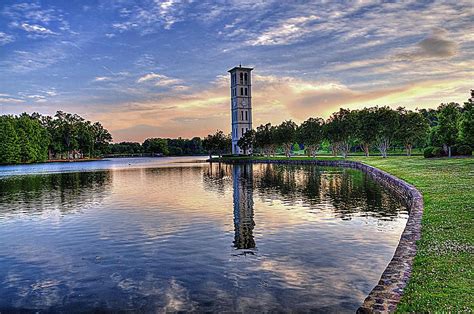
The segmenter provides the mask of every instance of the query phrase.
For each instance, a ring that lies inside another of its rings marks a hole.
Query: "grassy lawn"
[[[380,157],[364,157],[354,156],[349,160],[355,160],[369,164],[392,174],[415,186],[422,192],[424,199],[424,211],[422,223],[422,237],[418,244],[418,250],[414,263],[412,276],[401,302],[398,307],[398,312],[430,312],[447,311],[452,312],[467,311],[472,312],[474,308],[474,223],[474,158],[438,159],[425,159],[421,157],[409,157],[403,156],[384,159]],[[332,157],[320,157],[320,159],[336,159]],[[291,159],[306,159],[306,157],[294,157]],[[240,159],[249,159],[252,157],[236,157]],[[266,159],[261,156],[254,159]]]
[[[425,159],[421,157],[391,157],[384,159],[378,157],[366,158],[356,157],[351,159],[369,164],[392,174],[414,185],[422,192],[424,199],[424,211],[422,223],[422,237],[418,244],[418,249],[414,264],[412,276],[398,309],[399,312],[470,311],[474,310],[474,275],[473,271],[474,259],[474,159]]]

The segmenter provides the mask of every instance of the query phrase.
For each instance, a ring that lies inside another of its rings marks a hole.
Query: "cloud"
[[[305,16],[290,18],[284,21],[280,24],[267,30],[254,39],[253,38],[246,43],[256,46],[261,45],[281,45],[288,44],[297,40],[299,40],[307,34],[311,32],[310,25],[313,22],[317,21],[319,18],[315,15],[308,15],[310,16]]]
[[[3,96],[5,95],[0,95],[0,104],[8,104],[23,103],[24,101],[24,100],[16,98],[8,97]]]
[[[33,2],[29,3],[19,3],[8,6],[6,6],[0,13],[12,21],[8,25],[13,28],[19,28],[29,33],[28,38],[43,38],[52,35],[58,35],[59,31],[74,33],[70,29],[69,23],[65,19],[61,10],[51,6],[46,9],[41,6],[38,2]],[[52,30],[52,27],[58,30],[57,32]]]
[[[188,4],[188,1],[164,0],[145,1],[142,6],[122,7],[119,10],[119,14],[123,21],[112,23],[112,28],[120,33],[133,30],[138,31],[143,35],[157,32],[161,29],[165,29],[169,30],[176,23],[184,19],[184,12],[182,8]]]
[[[432,58],[448,58],[452,57],[456,55],[458,50],[458,46],[456,42],[448,38],[448,32],[443,29],[437,29],[429,36],[425,38],[418,43],[416,48],[411,51],[407,52],[399,53],[395,56],[396,59],[407,60],[414,60]]]
[[[174,78],[171,78],[165,75],[153,73],[153,72],[145,75],[141,77],[137,80],[137,83],[142,83],[150,81],[153,81],[155,86],[161,87],[165,87],[170,86],[181,84],[183,83],[183,80]],[[177,88],[182,90],[186,86],[181,86]]]
[[[5,32],[0,32],[0,46],[5,45],[14,41],[14,37],[11,35],[4,33]]]
[[[50,35],[55,35],[56,33],[40,25],[30,24],[26,23],[22,23],[21,26],[22,29],[28,32],[31,32],[39,34]]]

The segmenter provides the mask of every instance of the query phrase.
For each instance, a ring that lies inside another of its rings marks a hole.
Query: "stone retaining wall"
[[[420,239],[421,229],[421,221],[423,210],[423,199],[421,194],[415,187],[396,177],[374,167],[359,162],[343,160],[230,160],[225,163],[263,163],[286,164],[315,164],[320,166],[341,167],[358,169],[368,174],[375,180],[401,196],[406,201],[409,211],[409,217],[404,230],[401,235],[399,243],[392,259],[383,273],[378,283],[369,294],[363,303],[357,311],[359,313],[369,313],[394,312],[398,304],[410,277],[412,269],[413,260],[416,253],[416,241]]]

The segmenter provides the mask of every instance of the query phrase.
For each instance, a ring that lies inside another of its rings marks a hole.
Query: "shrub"
[[[426,147],[423,152],[425,158],[430,158],[434,157],[433,152],[434,147],[430,146],[428,147]]]
[[[432,152],[433,157],[441,157],[446,155],[445,150],[444,152],[443,148],[439,147],[435,147]]]
[[[457,154],[460,155],[468,156],[472,155],[472,148],[468,145],[461,145],[457,147]]]

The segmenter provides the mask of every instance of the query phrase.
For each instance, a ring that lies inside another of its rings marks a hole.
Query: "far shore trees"
[[[37,113],[29,114],[24,113],[18,116],[6,115],[0,117],[0,163],[8,164],[42,162],[51,159],[73,159],[87,157],[94,157],[99,156],[105,153],[112,138],[109,132],[98,122],[92,123],[77,115],[58,111],[54,117],[41,115]]]
[[[297,141],[304,145],[305,150],[308,156],[315,158],[316,154],[319,149],[321,144],[324,139],[323,126],[324,128],[324,120],[320,118],[310,118],[303,122],[297,129]]]

